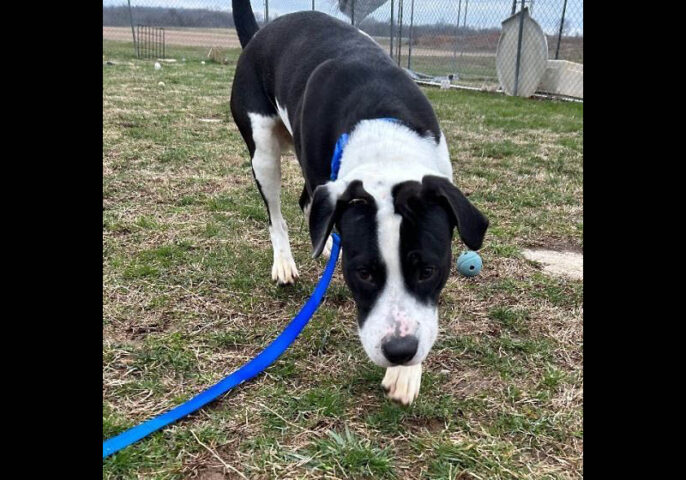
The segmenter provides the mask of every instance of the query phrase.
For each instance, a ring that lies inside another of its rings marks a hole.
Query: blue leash
[[[332,233],[333,239],[333,245],[330,257],[323,274],[311,296],[306,303],[282,333],[254,359],[219,382],[186,402],[165,413],[153,418],[103,442],[103,459],[112,454],[134,443],[152,433],[172,423],[204,406],[226,392],[233,387],[256,376],[268,367],[289,347],[312,317],[321,302],[331,280],[340,251],[340,238],[336,233]]]
[[[235,386],[256,376],[272,364],[291,344],[309,321],[321,302],[331,280],[340,251],[340,238],[336,233],[332,233],[333,245],[329,261],[322,276],[313,293],[306,303],[282,333],[254,359],[219,382],[186,402],[165,413],[153,418],[103,442],[103,459],[112,454],[134,443],[152,433],[199,409],[209,403]],[[335,146],[331,164],[331,180],[336,181],[340,167],[341,158],[349,137],[348,133],[343,133],[339,138]],[[385,117],[380,120],[396,123],[402,123],[397,119]]]

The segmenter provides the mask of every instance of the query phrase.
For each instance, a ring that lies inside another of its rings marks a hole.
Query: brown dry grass
[[[474,93],[427,90],[449,141],[459,187],[490,216],[492,226],[481,254],[486,265],[481,275],[471,280],[451,275],[440,302],[440,337],[427,361],[419,400],[409,409],[388,403],[378,385],[384,372],[368,363],[356,334],[354,304],[338,271],[323,305],[291,349],[264,374],[228,394],[210,406],[104,461],[103,478],[410,478],[580,478],[582,474],[583,320],[582,282],[550,278],[518,252],[535,243],[559,242],[582,249],[582,170],[580,106]],[[310,259],[309,238],[296,202],[303,182],[293,155],[284,160],[284,209],[301,278],[298,285],[285,289],[270,284],[271,254],[264,207],[253,182],[244,146],[228,113],[228,98],[237,52],[229,50],[229,65],[201,64],[207,49],[183,50],[187,60],[155,71],[150,62],[129,59],[130,45],[105,43],[105,56],[123,61],[115,66],[103,66],[103,172],[104,322],[103,366],[104,438],[175,405],[234,371],[274,338],[301,305],[322,272],[323,262]],[[463,248],[455,241],[454,254]]]

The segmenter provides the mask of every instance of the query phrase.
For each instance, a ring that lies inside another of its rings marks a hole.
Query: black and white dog
[[[268,210],[273,256],[272,279],[282,284],[293,283],[298,277],[280,204],[281,174],[281,152],[293,146],[306,182],[299,203],[309,221],[314,257],[330,253],[332,228],[336,227],[340,235],[344,278],[357,305],[360,338],[367,355],[377,365],[388,368],[382,385],[392,399],[408,405],[418,396],[422,364],[436,339],[438,327],[437,301],[451,270],[451,242],[454,226],[469,249],[480,249],[489,222],[452,183],[452,169],[447,144],[429,101],[408,76],[373,39],[352,26],[319,12],[302,12],[284,15],[259,30],[249,0],[233,0],[233,17],[243,51],[237,64],[231,96],[231,112],[249,150],[255,180]],[[336,181],[330,181],[332,153],[341,134],[349,134]]]

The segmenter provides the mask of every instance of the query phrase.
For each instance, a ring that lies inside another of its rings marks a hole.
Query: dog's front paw
[[[281,285],[292,284],[300,277],[295,263],[291,255],[287,256],[281,256],[275,257],[272,269],[272,280]]]
[[[333,246],[333,237],[330,235],[328,238],[326,243],[322,251],[321,255],[325,260],[329,260]]]
[[[409,405],[417,398],[420,388],[422,369],[421,364],[410,366],[403,366],[389,367],[382,382],[382,386],[389,398],[404,405]]]

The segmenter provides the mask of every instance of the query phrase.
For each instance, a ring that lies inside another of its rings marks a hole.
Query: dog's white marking
[[[380,203],[377,197],[377,215],[379,248],[386,267],[386,284],[359,331],[362,344],[370,359],[378,365],[387,367],[391,365],[383,353],[382,346],[385,340],[393,334],[410,334],[416,336],[418,340],[417,352],[407,365],[415,365],[421,363],[426,357],[437,337],[438,323],[437,306],[421,303],[407,291],[401,269],[400,252],[400,231],[401,215],[395,214],[392,202],[387,199]]]
[[[392,309],[392,316],[395,323],[397,327],[398,334],[400,337],[404,337],[410,334],[414,334],[416,330],[416,322],[411,321],[404,311],[400,310],[396,305]]]
[[[364,120],[358,124],[351,134],[343,153],[338,180],[329,184],[329,192],[334,203],[352,179],[362,180],[364,189],[373,196],[376,200],[379,249],[387,271],[386,284],[359,331],[362,344],[370,359],[379,366],[387,367],[391,365],[382,352],[382,344],[392,331],[415,335],[419,341],[417,353],[406,365],[416,365],[424,360],[436,339],[438,327],[438,315],[436,306],[421,303],[407,291],[402,274],[400,255],[400,230],[401,216],[395,213],[392,192],[393,186],[407,180],[420,181],[424,175],[444,176],[452,183],[452,169],[445,139],[442,134],[438,145],[432,136],[422,137],[406,126],[382,120]]]
[[[364,35],[375,43],[380,46],[380,44],[372,37],[369,34],[358,28],[358,31]],[[385,53],[385,50],[384,51]]]
[[[333,246],[333,238],[330,234],[328,238],[323,250],[322,251],[321,255],[322,255],[324,259],[328,260],[330,257]]]
[[[438,146],[437,168],[443,175],[449,178],[452,183],[453,176],[452,165],[450,161],[450,156],[447,143],[445,136],[443,132],[441,132],[440,139]]]
[[[399,366],[387,368],[386,373],[382,382],[382,386],[387,392],[388,397],[405,405],[409,405],[417,398],[420,389],[422,370],[422,366],[420,362],[419,364],[410,366]]]
[[[288,115],[287,109],[279,104],[278,99],[275,99],[277,108],[278,114],[282,121],[285,127],[291,136],[293,135],[293,132]]]
[[[338,178],[345,181],[359,179],[363,181],[367,191],[368,179],[385,180],[384,184],[390,187],[402,181],[411,180],[421,181],[422,176],[429,174],[446,177],[452,182],[452,167],[445,137],[442,132],[438,144],[431,134],[423,137],[405,125],[378,119],[361,121],[355,126],[343,151]]]
[[[254,113],[249,113],[255,150],[252,160],[252,167],[268,207],[271,224],[269,228],[274,260],[272,270],[272,279],[282,284],[294,283],[299,275],[292,254],[289,241],[287,225],[281,213],[280,195],[281,187],[281,152],[286,146],[287,140],[279,130],[282,128],[282,122],[277,116],[266,116]]]

